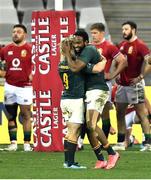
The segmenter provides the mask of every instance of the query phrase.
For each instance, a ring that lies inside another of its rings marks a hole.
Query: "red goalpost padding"
[[[62,84],[60,78],[58,74],[58,64],[60,60],[60,55],[59,44],[62,39],[66,37],[75,32],[76,20],[74,11],[36,11],[32,13],[31,31],[32,35],[32,55],[33,71],[32,69],[33,77],[33,95],[34,93],[33,102],[33,119],[34,149],[36,151],[63,151],[63,141],[64,135],[66,131],[64,120],[62,117],[60,106],[60,100],[62,88]]]

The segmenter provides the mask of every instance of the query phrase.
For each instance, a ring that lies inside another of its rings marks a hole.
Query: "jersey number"
[[[64,87],[65,89],[69,89],[69,82],[67,73],[64,73],[63,76]]]

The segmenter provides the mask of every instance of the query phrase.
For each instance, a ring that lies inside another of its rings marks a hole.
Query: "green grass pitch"
[[[81,164],[87,166],[87,169],[80,170],[66,169],[63,168],[63,158],[64,160],[63,152],[22,152],[22,144],[17,152],[8,152],[0,151],[0,179],[151,179],[151,152],[140,152],[137,145],[125,151],[120,151],[120,155],[121,157],[117,165],[114,169],[108,170],[99,169],[97,170],[93,169],[96,159],[89,145],[85,145],[85,150],[76,152],[76,160]],[[103,151],[103,152],[107,159],[107,154]],[[5,147],[2,144],[0,147]]]

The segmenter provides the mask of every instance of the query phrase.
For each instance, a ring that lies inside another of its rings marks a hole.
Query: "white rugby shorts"
[[[134,111],[136,110],[132,111],[129,113],[125,115],[126,129],[128,129],[132,128],[132,126],[135,122],[136,111]]]
[[[104,106],[106,103],[108,99],[109,95],[109,91],[100,90],[98,89],[93,89],[95,90],[90,90],[86,92],[86,101],[85,99],[86,105],[86,109],[89,110],[95,110],[99,112],[101,115],[104,107]]]
[[[145,94],[144,93],[144,81],[141,81],[135,85],[131,86],[124,86],[118,85],[116,94],[115,98],[115,102],[120,103],[136,104],[140,103],[144,103]]]
[[[31,105],[33,100],[33,90],[32,86],[21,87],[17,87],[9,84],[6,82],[5,81],[4,90],[4,104],[12,104],[16,103],[20,105]]]
[[[112,104],[113,103],[111,99],[112,93],[112,84],[111,79],[110,81],[106,81],[106,83],[109,89],[109,96],[107,100],[107,102],[110,102]]]
[[[62,112],[62,114],[66,122],[67,121],[69,122],[82,124],[84,123],[84,105],[83,98],[79,98],[81,99],[61,99],[61,103],[60,104]]]

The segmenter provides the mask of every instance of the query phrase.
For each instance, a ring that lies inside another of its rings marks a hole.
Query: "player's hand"
[[[132,85],[132,86],[136,84],[142,80],[143,79],[139,76],[130,80],[130,85]]]
[[[3,77],[4,78],[6,74],[6,71],[0,70],[0,77]]]
[[[109,73],[104,73],[104,76],[106,80],[111,80],[112,78],[111,74]]]
[[[69,55],[71,51],[71,46],[69,41],[65,41],[64,39],[61,43],[61,53],[66,56],[67,55]]]
[[[33,79],[33,77],[32,72],[29,76],[29,81],[32,81]]]
[[[115,135],[116,134],[116,130],[111,126],[110,128],[110,132],[108,132],[112,135]]]
[[[120,80],[119,76],[115,78],[115,80],[116,84],[120,84]]]
[[[0,59],[0,70],[5,71],[6,69],[6,61],[1,61]]]

